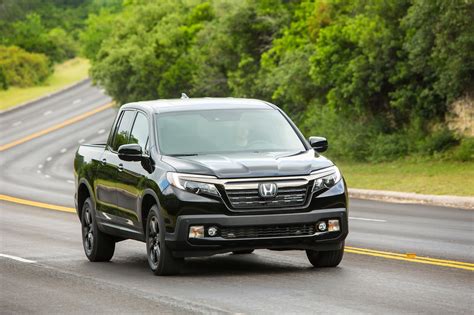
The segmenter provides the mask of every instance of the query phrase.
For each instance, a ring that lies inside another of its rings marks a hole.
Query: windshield
[[[243,109],[233,110],[225,109],[223,110],[207,110],[163,113],[158,115],[156,119],[160,151],[165,155],[186,155],[243,152],[259,152],[304,151],[305,147],[293,128],[286,119],[278,110],[271,109],[253,110]]]

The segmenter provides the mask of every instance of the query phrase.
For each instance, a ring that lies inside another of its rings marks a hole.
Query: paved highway
[[[91,311],[108,313],[153,312],[180,313],[184,312],[249,313],[316,313],[321,312],[362,313],[471,313],[474,306],[474,211],[458,209],[357,200],[350,200],[350,233],[347,241],[348,249],[340,268],[313,270],[302,251],[280,252],[260,250],[248,256],[221,255],[208,258],[188,259],[182,276],[154,278],[147,266],[144,244],[132,241],[120,242],[111,263],[89,263],[83,254],[79,222],[75,214],[49,209],[70,210],[73,206],[73,184],[72,161],[77,145],[86,142],[104,142],[115,113],[109,105],[110,100],[102,91],[85,82],[77,87],[29,106],[0,114],[0,195],[1,242],[0,247],[0,305],[2,313],[59,312],[85,313]],[[415,253],[418,258],[406,258],[405,253]],[[39,206],[31,201],[46,203]]]

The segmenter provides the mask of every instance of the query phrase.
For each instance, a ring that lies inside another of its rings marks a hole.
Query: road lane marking
[[[100,129],[99,131],[98,129],[98,134],[102,134],[105,133],[105,129]]]
[[[55,205],[39,202],[23,199],[10,196],[6,195],[0,194],[0,200],[2,200],[14,203],[26,205],[30,206],[35,207],[43,208],[52,210],[75,213],[76,212],[74,208],[67,207],[63,206]]]
[[[48,162],[52,160],[52,157],[50,156],[48,157],[47,157],[46,161]]]
[[[43,166],[44,165],[40,164],[38,166],[39,169],[43,168]]]
[[[358,248],[346,246],[345,248],[345,252],[357,254],[384,258],[425,264],[440,266],[448,267],[467,270],[474,271],[474,264],[472,263],[458,261],[438,259],[428,257],[416,256],[416,258],[410,258],[405,254],[374,250],[362,248]]]
[[[14,260],[26,263],[36,263],[36,261],[30,260],[16,256],[5,254],[1,254],[0,252],[0,257],[8,258]]]
[[[51,114],[52,113],[54,112],[51,110],[49,110],[45,112],[44,111],[43,115],[46,116]]]
[[[80,144],[84,143],[85,141],[85,139],[81,139],[77,142]]]
[[[60,129],[89,117],[93,115],[103,111],[113,106],[113,101],[104,105],[87,112],[71,118],[50,127],[34,133],[4,145],[0,146],[0,152],[1,152],[34,139],[57,130]]]
[[[68,150],[66,148],[62,148],[60,151],[60,153],[64,153]]]
[[[405,261],[424,264],[447,267],[472,271],[474,271],[474,263],[450,260],[439,259],[427,257],[417,256],[414,258],[409,258],[407,254],[383,251],[361,248],[346,246],[345,248],[345,252],[350,253],[377,257],[395,260]],[[0,194],[0,200],[8,201],[14,203],[22,204],[30,206],[42,208],[59,211],[75,213],[76,209],[72,208],[28,200]]]
[[[66,182],[70,184],[74,184],[75,182],[72,180],[66,180]]]
[[[387,222],[386,220],[376,219],[365,218],[357,217],[349,217],[349,219],[354,220],[368,221],[377,222]]]
[[[77,99],[73,101],[73,103],[74,105],[80,103],[81,101],[81,99]]]
[[[20,125],[22,122],[23,121],[18,121],[14,123],[13,122],[12,127],[16,127]]]

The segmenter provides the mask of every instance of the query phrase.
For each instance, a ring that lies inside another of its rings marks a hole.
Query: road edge
[[[396,203],[406,203],[423,204],[437,206],[451,207],[460,208],[468,210],[474,210],[474,197],[453,196],[447,195],[431,195],[403,192],[377,190],[359,189],[353,188],[349,190],[349,195],[351,198],[381,201]]]
[[[0,115],[1,115],[16,111],[28,106],[42,101],[46,99],[57,95],[77,87],[78,86],[91,82],[91,78],[87,78],[82,80],[66,86],[60,89],[48,94],[28,101],[4,110],[0,110]]]

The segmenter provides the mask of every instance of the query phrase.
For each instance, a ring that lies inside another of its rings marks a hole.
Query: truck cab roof
[[[158,113],[182,111],[203,110],[230,109],[277,109],[276,106],[267,102],[255,99],[239,98],[209,98],[204,98],[167,99],[135,102],[126,104],[121,108],[123,109],[132,108],[144,110],[151,113]]]

